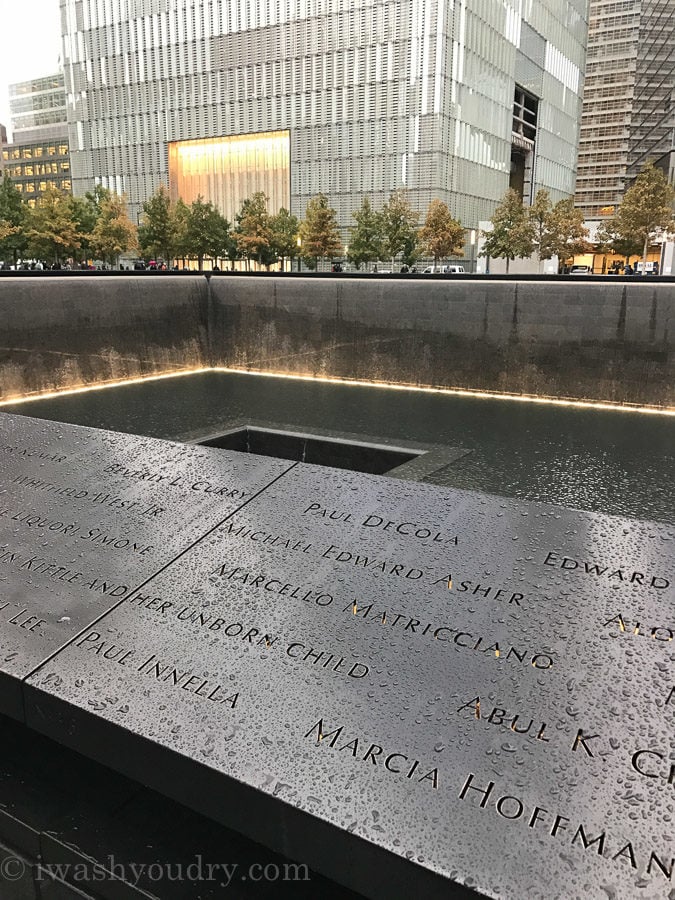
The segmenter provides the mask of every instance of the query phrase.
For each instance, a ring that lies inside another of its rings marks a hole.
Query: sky
[[[0,0],[2,11],[0,15],[0,121],[11,134],[8,88],[10,84],[54,73],[59,69],[60,47],[60,0]]]

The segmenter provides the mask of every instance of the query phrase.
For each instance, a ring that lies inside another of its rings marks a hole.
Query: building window
[[[517,84],[515,88],[513,111],[513,120],[512,129],[513,133],[521,136],[530,141],[534,142],[536,137],[538,102],[537,98],[520,88]]]

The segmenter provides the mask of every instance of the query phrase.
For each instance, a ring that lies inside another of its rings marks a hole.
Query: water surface
[[[396,443],[425,443],[468,448],[469,454],[426,480],[436,483],[630,517],[675,521],[675,418],[641,413],[523,403],[495,398],[478,398],[227,373],[209,372],[3,407],[4,411],[138,434],[179,440],[191,439],[252,420],[311,431],[315,428],[359,433]]]

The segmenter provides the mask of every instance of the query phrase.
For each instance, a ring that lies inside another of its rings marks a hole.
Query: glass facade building
[[[588,54],[580,139],[576,203],[589,219],[612,215],[646,160],[661,161],[667,172],[670,166],[675,134],[675,0],[591,0]]]
[[[63,136],[59,139],[50,138],[45,140],[11,144],[2,148],[4,171],[10,176],[16,187],[29,205],[33,206],[36,199],[50,186],[71,193],[70,159],[67,137]]]
[[[62,124],[66,122],[66,97],[63,72],[52,75],[10,85],[9,90],[10,108],[14,140],[30,140],[34,137],[40,137],[46,127]],[[37,134],[32,133],[35,129],[39,130]]]
[[[9,93],[12,122],[13,142],[3,146],[1,150],[4,170],[12,179],[16,187],[29,205],[33,206],[37,198],[50,186],[70,193],[72,189],[66,108],[66,96],[63,73],[56,74],[10,85]]]
[[[488,217],[510,183],[516,183],[528,201],[538,187],[548,188],[554,200],[573,194],[587,31],[587,0],[243,0],[60,0],[74,192],[79,195],[99,183],[129,197],[133,215],[161,182],[169,183],[170,162],[188,142],[216,142],[241,137],[250,143],[271,133],[288,135],[288,167],[262,161],[259,179],[238,174],[239,183],[275,196],[270,211],[282,203],[301,216],[310,197],[326,193],[343,229],[354,223],[351,216],[367,195],[378,209],[395,188],[407,187],[413,205],[423,216],[431,199],[442,198],[469,229]],[[209,154],[213,169],[206,197],[221,205],[228,188],[217,182],[235,177]]]

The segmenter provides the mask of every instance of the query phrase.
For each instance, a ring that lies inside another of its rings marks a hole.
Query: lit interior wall
[[[273,214],[283,207],[290,210],[290,133],[286,131],[269,132],[175,142],[170,142],[168,146],[169,176],[170,193],[173,200],[180,198],[188,204],[201,195],[204,200],[212,202],[231,223],[240,209],[242,202],[258,191],[262,191],[268,196],[268,211]]]

